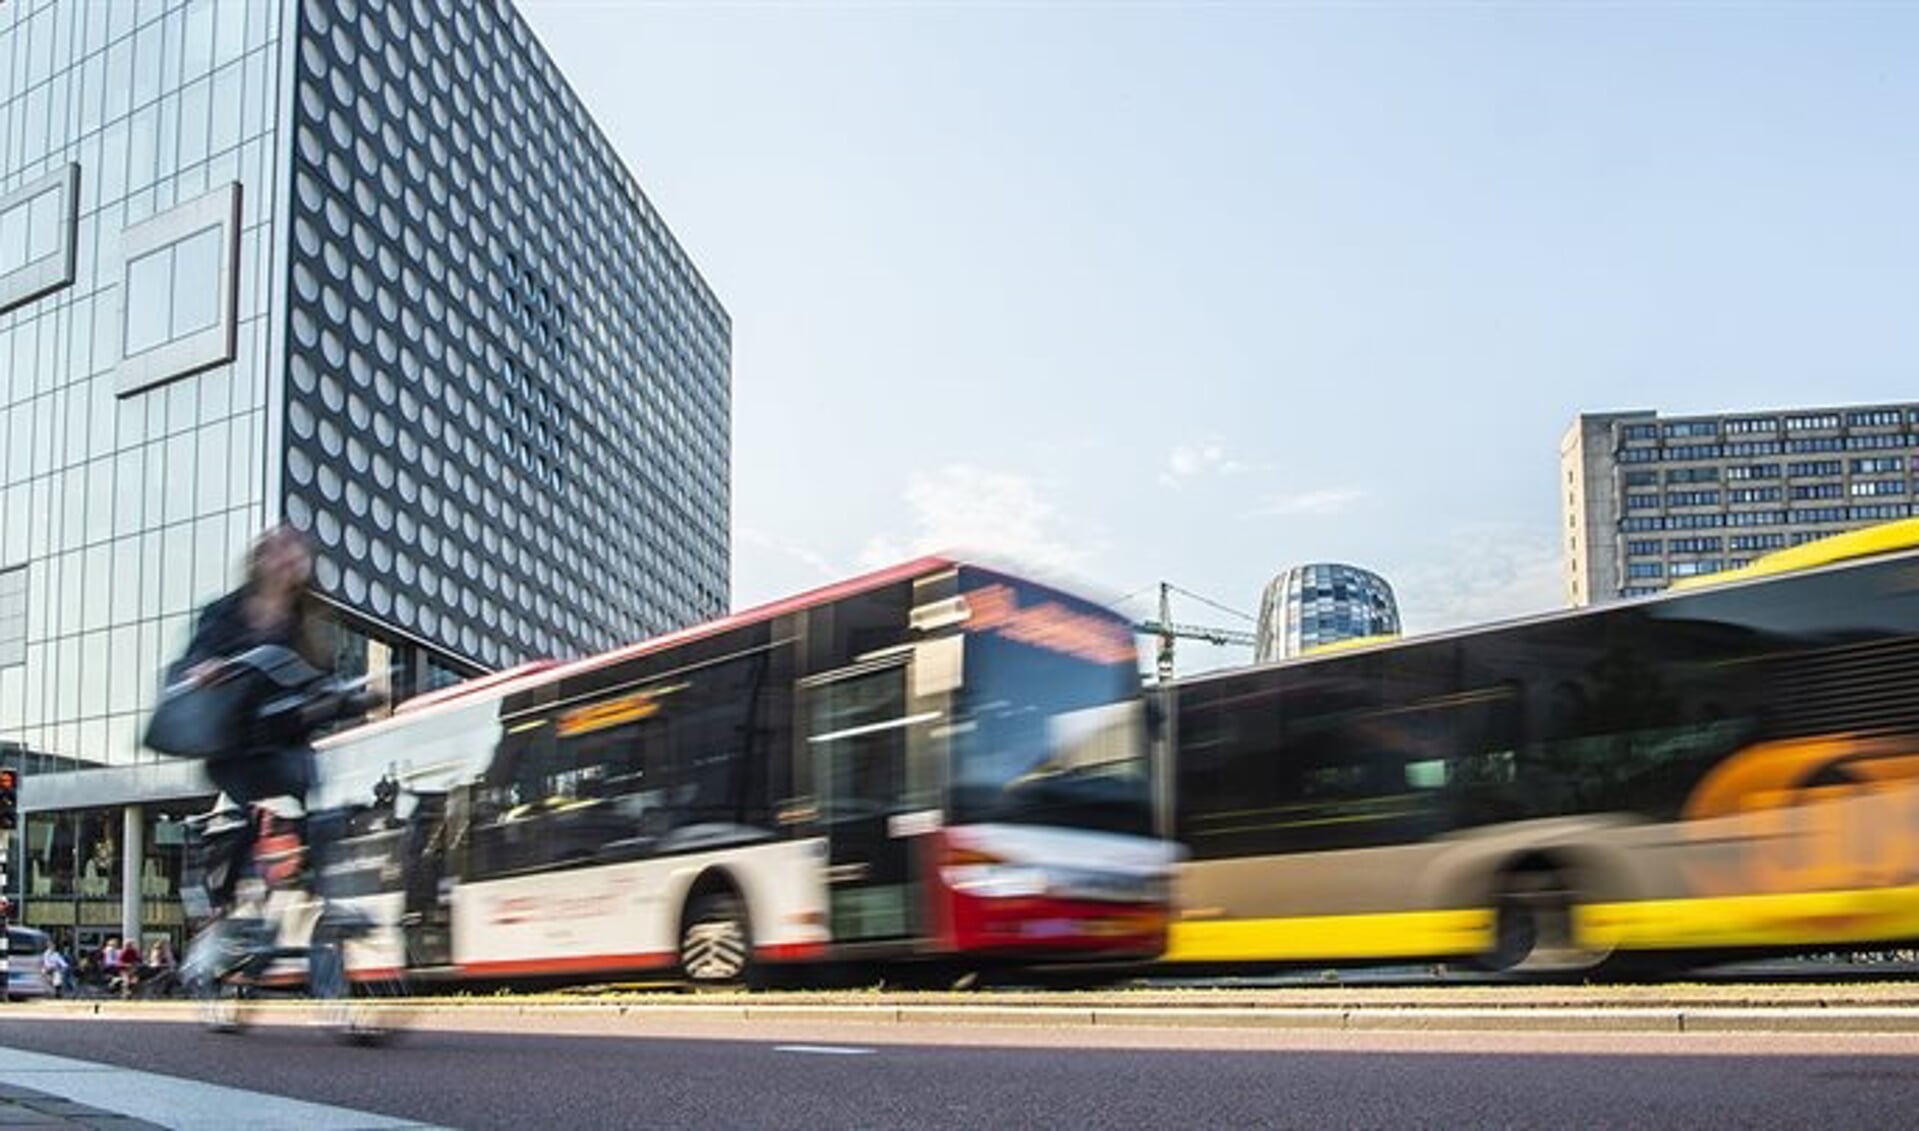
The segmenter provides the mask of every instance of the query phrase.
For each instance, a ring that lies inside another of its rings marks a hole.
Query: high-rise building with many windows
[[[694,266],[508,0],[16,0],[0,4],[0,741],[30,771],[81,764],[127,769],[28,779],[29,809],[100,799],[155,802],[193,788],[194,768],[155,760],[137,741],[162,665],[182,648],[199,605],[235,584],[243,547],[263,527],[284,520],[309,533],[317,549],[316,584],[337,623],[342,664],[396,669],[399,693],[527,657],[593,651],[719,614],[729,605],[730,320]],[[79,898],[80,831],[33,828],[47,840],[46,895]]]
[[[1372,571],[1340,563],[1316,563],[1292,567],[1275,577],[1264,590],[1255,638],[1255,662],[1298,656],[1328,644],[1374,636],[1395,636],[1402,630],[1395,595],[1385,579]]]
[[[1673,580],[1741,566],[1767,552],[1915,513],[1915,470],[1919,470],[1919,403],[1791,409],[1663,418],[1651,410],[1582,414],[1561,439],[1562,538],[1569,601],[1580,606],[1661,591]]]

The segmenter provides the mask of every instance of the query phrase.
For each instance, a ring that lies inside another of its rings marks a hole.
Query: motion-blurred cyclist
[[[279,645],[297,654],[320,673],[333,667],[309,585],[313,555],[303,534],[284,524],[266,531],[254,542],[247,557],[246,580],[239,589],[209,604],[202,612],[183,662],[188,679],[201,684],[213,678],[225,660],[262,645]],[[224,794],[206,834],[203,859],[216,912],[229,907],[255,838],[255,805],[282,796],[304,805],[314,777],[314,755],[303,737],[288,742],[264,738],[206,760],[206,775]]]

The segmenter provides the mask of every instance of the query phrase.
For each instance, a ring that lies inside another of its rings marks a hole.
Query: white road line
[[[62,1097],[84,1105],[179,1129],[247,1129],[251,1131],[306,1131],[312,1129],[336,1131],[428,1131],[431,1125],[375,1114],[186,1079],[0,1046],[0,1082]]]
[[[775,1051],[806,1054],[854,1056],[874,1054],[876,1049],[868,1047],[861,1047],[797,1044],[773,1046]]]

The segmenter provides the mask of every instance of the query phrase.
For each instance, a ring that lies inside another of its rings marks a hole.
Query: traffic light
[[[0,831],[14,830],[17,825],[17,804],[18,772],[11,769],[0,769]]]

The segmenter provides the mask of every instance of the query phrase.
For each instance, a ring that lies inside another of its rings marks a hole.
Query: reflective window
[[[19,665],[25,662],[27,629],[27,571],[23,566],[0,572],[0,668]]]
[[[164,247],[127,264],[125,305],[126,331],[123,347],[125,354],[132,355],[158,347],[170,339],[170,300],[173,252],[172,247]]]
[[[122,239],[125,258],[122,295],[124,333],[121,345],[120,395],[124,396],[233,359],[235,353],[234,304],[237,291],[233,262],[240,200],[240,185],[231,184],[126,230]]]
[[[172,282],[173,294],[173,311],[170,328],[172,338],[178,338],[212,326],[218,319],[221,255],[223,250],[222,229],[216,226],[204,229],[174,246]]]
[[[77,205],[78,165],[68,165],[50,176],[36,180],[0,198],[0,310],[7,310],[70,284],[74,278],[75,249],[74,228]]]

